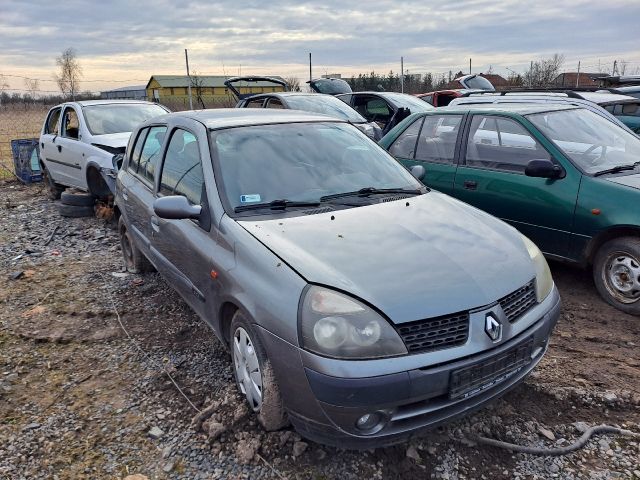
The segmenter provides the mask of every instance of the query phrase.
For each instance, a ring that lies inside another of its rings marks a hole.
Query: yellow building
[[[146,86],[147,100],[165,104],[173,109],[189,108],[189,99],[188,94],[189,78],[185,75],[153,75]],[[229,90],[225,87],[224,82],[230,77],[224,76],[191,76],[191,89],[193,108],[209,108],[223,106],[234,106],[237,100]],[[265,82],[253,82],[249,84],[234,84],[241,94],[252,93],[266,93],[283,91],[283,87]],[[280,76],[270,76],[279,80],[284,80]]]

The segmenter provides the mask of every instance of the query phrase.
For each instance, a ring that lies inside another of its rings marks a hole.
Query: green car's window
[[[190,132],[177,128],[172,135],[168,146],[162,170],[160,185],[160,193],[164,195],[183,195],[193,204],[201,204],[204,179],[198,146],[195,136]]]
[[[153,184],[154,180],[155,171],[159,160],[161,147],[167,127],[163,126],[155,126],[150,128],[141,151],[137,173]]]
[[[462,115],[436,115],[425,117],[425,121],[422,128],[418,142],[415,159],[419,160],[438,163],[453,163],[456,142],[462,118]]]
[[[503,117],[476,115],[472,121],[467,144],[465,162],[470,166],[523,174],[526,166],[532,159],[550,159],[550,155],[527,131],[523,126],[514,120]]]
[[[424,118],[419,118],[410,125],[394,142],[389,149],[390,154],[397,158],[412,159],[414,158],[417,138]]]
[[[633,166],[640,158],[640,138],[597,114],[585,109],[573,109],[528,115],[527,118],[544,134],[551,140],[573,161],[584,171],[588,173],[594,173],[619,166]]]

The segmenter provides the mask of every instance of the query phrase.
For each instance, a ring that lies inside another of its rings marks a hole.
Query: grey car
[[[480,407],[521,382],[545,354],[551,332],[559,317],[560,299],[543,256],[533,243],[502,221],[446,195],[426,188],[380,147],[347,122],[324,116],[288,110],[223,109],[169,114],[144,123],[133,133],[117,180],[116,207],[123,253],[129,270],[142,271],[154,266],[229,348],[238,386],[263,427],[272,431],[291,422],[300,434],[315,441],[350,448],[367,448],[391,444]]]

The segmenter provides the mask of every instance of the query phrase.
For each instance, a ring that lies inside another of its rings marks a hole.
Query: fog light
[[[361,433],[366,434],[371,434],[379,432],[386,424],[388,420],[388,416],[384,412],[379,411],[375,412],[369,413],[363,415],[357,419],[356,423],[356,427]]]

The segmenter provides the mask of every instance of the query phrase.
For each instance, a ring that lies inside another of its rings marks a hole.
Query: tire
[[[123,216],[121,216],[118,221],[118,230],[120,239],[120,243],[126,270],[131,273],[145,273],[154,271],[154,267],[140,250],[136,246],[125,224]]]
[[[269,360],[258,336],[247,319],[241,311],[237,311],[232,318],[230,330],[230,340],[232,363],[237,385],[240,392],[245,398],[256,415],[260,423],[266,431],[274,431],[285,427],[289,422],[285,412],[279,388]],[[261,387],[257,387],[256,376],[260,379]],[[254,362],[250,359],[253,354]],[[247,391],[254,392],[247,395]],[[257,370],[256,367],[255,360],[257,360]],[[259,395],[259,400],[255,399]]]
[[[62,204],[67,205],[74,206],[78,206],[93,207],[96,200],[94,196],[87,192],[73,192],[63,191],[60,197]]]
[[[622,237],[612,240],[602,245],[595,255],[593,266],[593,275],[596,288],[605,301],[623,312],[634,315],[640,315],[640,238],[634,237]]]
[[[66,217],[78,218],[85,217],[93,217],[95,214],[94,208],[86,206],[78,206],[61,204],[57,206],[61,216]]]
[[[61,195],[65,188],[55,183],[51,177],[47,169],[43,165],[42,171],[43,177],[43,181],[47,190],[47,194],[48,198],[52,200],[56,200],[60,199]]]

